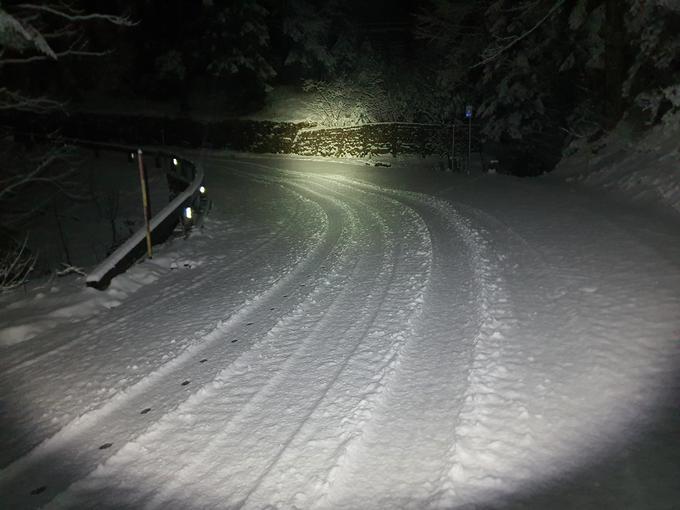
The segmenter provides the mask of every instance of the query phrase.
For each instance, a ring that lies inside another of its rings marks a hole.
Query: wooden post
[[[147,252],[148,258],[152,258],[153,255],[152,250],[152,246],[150,226],[150,219],[149,200],[147,182],[143,161],[143,153],[141,149],[138,149],[137,153],[138,157],[138,163],[140,179],[140,183],[142,192],[143,206],[144,215],[146,230],[146,236]]]

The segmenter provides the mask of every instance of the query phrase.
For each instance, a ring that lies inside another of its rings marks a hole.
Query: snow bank
[[[587,185],[613,190],[633,200],[660,203],[680,213],[680,112],[665,115],[663,122],[642,133],[636,132],[629,121],[623,120],[616,129],[605,138],[591,144],[584,140],[579,140],[570,147],[566,156],[556,167],[555,174],[563,176],[570,182],[581,182]]]
[[[200,248],[183,248],[178,251],[176,246],[166,246],[159,250],[151,261],[136,265],[114,279],[106,290],[100,291],[83,286],[84,277],[74,274],[59,279],[36,283],[22,296],[9,293],[0,297],[0,308],[4,312],[0,322],[0,348],[13,346],[53,331],[57,328],[87,320],[119,306],[140,289],[155,282],[168,273],[179,270],[189,270],[203,264]]]

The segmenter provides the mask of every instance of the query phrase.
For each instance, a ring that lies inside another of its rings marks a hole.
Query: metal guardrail
[[[204,184],[204,173],[201,167],[186,159],[181,158],[174,154],[162,151],[153,151],[154,157],[163,157],[176,162],[173,172],[167,172],[171,191],[175,196],[164,208],[150,218],[149,227],[152,245],[159,244],[168,239],[181,219],[186,208],[198,205],[201,201],[201,190]],[[124,272],[145,254],[147,249],[146,242],[147,230],[144,226],[139,229],[104,260],[95,267],[86,277],[86,285],[101,290],[108,287],[113,277]],[[76,140],[69,140],[70,143],[95,149],[124,151],[128,153],[136,153],[137,149],[127,146]]]

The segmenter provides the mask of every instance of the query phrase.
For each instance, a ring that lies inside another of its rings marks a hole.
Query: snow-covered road
[[[68,321],[69,309],[54,310],[55,326],[34,338],[0,347],[0,498],[3,508],[377,508],[455,508],[465,505],[542,508],[669,508],[680,499],[678,417],[673,415],[680,364],[680,237],[677,219],[607,201],[549,179],[525,181],[493,176],[472,178],[277,158],[234,159],[207,153],[201,155],[214,208],[203,230],[160,251],[173,268],[151,278],[153,261],[135,267],[139,286],[132,292],[106,291],[116,307],[88,318]]]

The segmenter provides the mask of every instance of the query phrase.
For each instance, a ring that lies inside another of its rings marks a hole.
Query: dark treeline
[[[427,0],[416,1],[266,0],[148,0],[136,2],[82,0],[73,4],[88,11],[122,13],[139,24],[129,27],[98,21],[80,27],[93,48],[113,50],[103,57],[59,59],[13,70],[12,84],[35,93],[76,100],[93,91],[101,97],[131,97],[168,101],[189,115],[199,102],[210,101],[226,115],[248,113],[262,106],[267,90],[280,84],[296,84],[315,94],[316,122],[333,127],[375,121],[448,122],[462,116],[465,104],[472,104],[488,139],[509,141],[554,155],[569,137],[595,137],[614,126],[626,111],[641,116],[643,122],[657,122],[669,108],[677,108],[680,61],[680,4],[673,0]],[[12,2],[3,2],[3,8],[11,14]]]
[[[568,141],[578,138],[597,140],[626,116],[638,129],[661,122],[680,107],[680,2],[676,0],[339,0],[79,0],[29,3],[7,0],[0,5],[0,112],[42,114],[67,113],[76,106],[120,105],[124,99],[170,105],[183,116],[208,109],[222,119],[259,110],[272,87],[292,85],[306,90],[313,123],[332,128],[375,122],[418,122],[445,124],[462,118],[465,105],[471,105],[483,139],[511,148],[531,174],[551,169]],[[77,200],[68,183],[76,163],[68,147],[60,143],[22,144],[10,124],[0,128],[0,150],[4,163],[0,177],[0,270],[0,288],[11,288],[22,282],[35,260],[26,248],[26,221],[56,208],[55,193]],[[30,204],[24,198],[28,189],[34,198]]]

